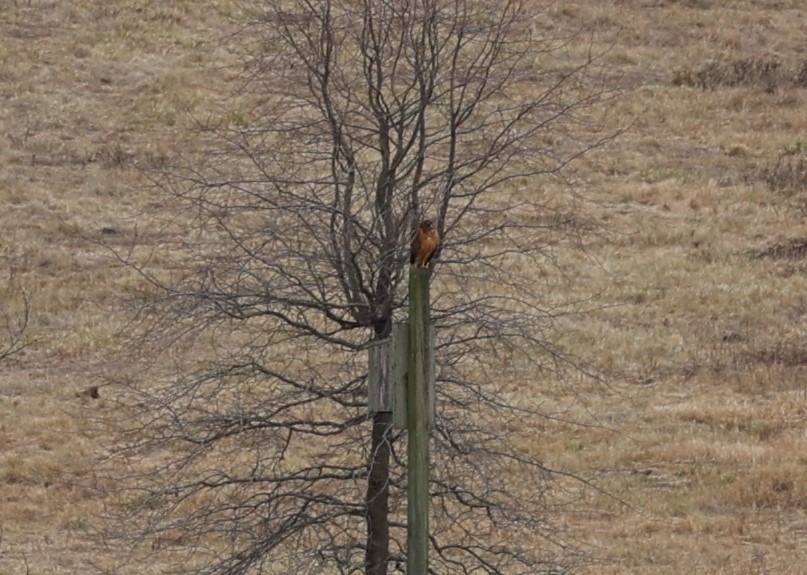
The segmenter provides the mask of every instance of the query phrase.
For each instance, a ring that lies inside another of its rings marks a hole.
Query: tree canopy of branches
[[[432,313],[437,330],[438,412],[433,440],[431,561],[434,573],[560,573],[576,554],[555,524],[563,478],[548,471],[523,444],[544,420],[525,392],[502,390],[503,377],[546,376],[575,366],[554,342],[557,305],[540,285],[540,270],[550,264],[546,248],[569,228],[535,185],[599,142],[573,138],[576,113],[599,101],[606,92],[588,77],[596,61],[589,54],[573,65],[558,56],[579,39],[535,32],[537,18],[522,1],[442,0],[264,0],[248,5],[249,24],[238,39],[245,55],[239,103],[226,119],[206,125],[207,154],[190,168],[172,170],[161,183],[182,210],[183,241],[176,247],[180,269],[170,280],[133,261],[154,286],[141,311],[156,345],[171,350],[178,363],[172,376],[131,386],[120,456],[128,461],[148,449],[152,463],[126,485],[132,492],[123,508],[127,534],[152,541],[178,541],[194,555],[181,569],[214,574],[403,573],[405,482],[402,434],[392,429],[390,413],[367,414],[366,393],[367,348],[390,334],[392,322],[403,317],[409,242],[420,218],[432,218],[445,240],[434,269]]]

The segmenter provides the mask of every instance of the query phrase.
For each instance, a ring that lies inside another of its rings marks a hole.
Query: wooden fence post
[[[429,496],[428,489],[429,467],[429,394],[429,384],[432,368],[430,342],[429,269],[411,268],[409,276],[409,349],[407,403],[408,459],[407,474],[408,482],[407,575],[426,575],[428,571],[428,539],[429,527],[428,516]]]

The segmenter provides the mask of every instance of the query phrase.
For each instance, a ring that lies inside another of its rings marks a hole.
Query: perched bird
[[[441,239],[431,220],[424,220],[420,225],[417,233],[411,245],[410,254],[410,264],[420,268],[426,268],[440,243]]]

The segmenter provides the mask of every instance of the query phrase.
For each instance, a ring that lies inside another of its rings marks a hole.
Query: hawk
[[[419,229],[411,245],[410,254],[410,264],[420,268],[426,268],[440,243],[441,239],[431,220],[425,220],[420,224]]]

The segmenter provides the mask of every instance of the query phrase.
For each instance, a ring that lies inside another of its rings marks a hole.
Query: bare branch
[[[0,346],[0,363],[20,353],[35,342],[29,335],[32,310],[30,296],[12,277],[8,281],[0,299],[2,306],[0,310]]]

